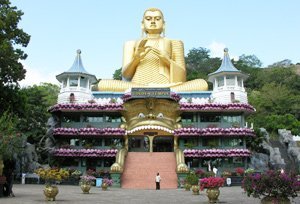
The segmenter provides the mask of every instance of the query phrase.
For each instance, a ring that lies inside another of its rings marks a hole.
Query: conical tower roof
[[[225,48],[224,51],[224,55],[221,66],[215,72],[208,74],[208,81],[214,82],[213,81],[213,79],[218,76],[227,74],[230,75],[235,74],[233,75],[238,75],[244,78],[246,78],[249,76],[245,74],[244,74],[233,65],[230,59],[228,52],[228,48]]]
[[[73,64],[70,69],[56,76],[57,80],[60,81],[61,81],[68,76],[84,76],[90,79],[92,84],[93,83],[97,81],[97,80],[95,76],[87,72],[84,67],[82,62],[81,55],[81,50],[79,49],[77,50],[77,54],[76,56]]]

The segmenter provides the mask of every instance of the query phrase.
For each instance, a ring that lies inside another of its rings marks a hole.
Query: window
[[[198,168],[199,167],[200,159],[198,158],[186,158],[186,163],[189,168]]]
[[[202,141],[202,146],[204,147],[208,147],[215,148],[219,146],[219,139],[217,138],[203,138]]]
[[[190,138],[184,139],[184,146],[189,149],[191,149],[197,146],[198,146],[198,138],[192,137],[194,138]]]
[[[69,101],[70,103],[74,103],[75,101],[75,97],[74,93],[71,93],[69,97]]]
[[[70,87],[77,87],[78,85],[78,78],[72,77],[70,77],[69,81]]]
[[[90,123],[96,122],[94,123],[99,122],[104,122],[104,117],[102,116],[97,116],[91,117],[93,116],[89,117],[91,116],[84,116],[83,121],[84,122],[92,122]]]
[[[121,121],[121,117],[117,116],[106,116],[106,120],[107,122],[116,123],[120,123]]]
[[[86,78],[82,77],[80,79],[80,87],[87,88],[87,84],[88,80]]]
[[[62,82],[62,87],[65,88],[66,88],[67,84],[67,81],[65,80],[63,81]]]
[[[234,92],[231,92],[230,94],[231,102],[233,103],[235,100],[235,96]]]
[[[241,157],[233,157],[233,164],[242,164],[243,162],[243,158]]]
[[[218,77],[217,80],[218,84],[218,87],[220,87],[224,86],[224,77]]]
[[[193,119],[193,115],[183,115],[181,121],[182,119],[182,123],[190,123],[194,122]]]
[[[106,142],[104,142],[105,146],[110,146],[114,144],[114,140],[111,138],[105,138],[105,140],[104,141]]]
[[[240,116],[222,116],[222,121],[225,123],[230,123],[232,127],[241,127],[242,121],[242,117]]]
[[[224,138],[223,141],[224,146],[231,147],[238,147],[243,146],[243,140],[239,138]]]
[[[68,123],[75,122],[80,122],[80,115],[65,115],[63,116],[62,117],[62,122]]]
[[[235,86],[235,76],[227,76],[226,79],[226,85],[229,86]]]
[[[221,116],[209,115],[201,115],[200,117],[200,121],[203,122],[220,122],[221,120]]]
[[[79,139],[71,139],[70,141],[70,145],[73,146],[79,146],[79,142],[80,144]]]
[[[242,78],[238,77],[237,79],[238,81],[238,85],[239,87],[243,87],[242,82]]]

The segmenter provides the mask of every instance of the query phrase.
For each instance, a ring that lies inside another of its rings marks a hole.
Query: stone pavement
[[[48,202],[44,200],[43,189],[44,185],[27,184],[23,185],[19,184],[15,184],[13,188],[16,197],[4,198],[0,198],[0,204],[19,204],[56,203],[84,204],[88,203],[92,204],[96,203],[123,204],[158,204],[204,204],[208,203],[207,198],[204,191],[199,193],[201,195],[192,195],[192,191],[186,191],[183,189],[167,190],[163,190],[158,191],[154,190],[134,190],[115,188],[111,188],[107,191],[103,191],[99,188],[93,187],[90,192],[90,194],[83,194],[79,186],[59,185],[59,193],[56,198],[56,201],[52,202]],[[261,200],[246,196],[241,187],[234,186],[236,187],[224,187],[220,189],[219,204],[259,204]],[[296,197],[292,203],[300,203],[300,198]]]

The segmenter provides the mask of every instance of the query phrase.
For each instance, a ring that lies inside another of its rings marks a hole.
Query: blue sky
[[[222,57],[223,47],[228,47],[230,56],[235,57],[245,54],[249,55],[254,54],[262,61],[264,66],[289,58],[294,63],[300,62],[300,0],[247,0],[226,0],[212,0],[208,1],[200,0],[170,1],[156,0],[152,1],[148,0],[107,1],[91,0],[51,0],[45,1],[23,0],[12,0],[12,5],[25,12],[19,25],[26,32],[32,36],[28,47],[24,49],[28,56],[26,60],[22,62],[27,70],[26,80],[21,81],[22,85],[44,82],[57,83],[55,76],[69,69],[74,61],[77,48],[82,50],[82,58],[85,69],[99,78],[112,78],[115,69],[120,68],[122,63],[122,52],[124,41],[138,39],[141,35],[140,25],[144,10],[150,7],[160,8],[164,13],[166,24],[166,37],[173,39],[179,39],[184,41],[186,55],[191,48],[205,47],[211,49],[211,56]]]

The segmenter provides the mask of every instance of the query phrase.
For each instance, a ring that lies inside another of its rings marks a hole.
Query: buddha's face
[[[146,33],[151,34],[161,34],[163,30],[164,22],[163,17],[160,11],[146,11],[144,15],[143,22],[144,28]]]

